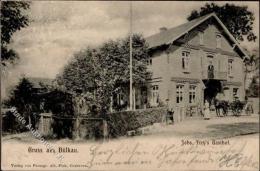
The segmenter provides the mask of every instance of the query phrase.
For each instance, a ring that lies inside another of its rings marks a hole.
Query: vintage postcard
[[[8,170],[172,170],[259,170],[259,3],[255,1],[128,1],[1,1],[1,170]]]

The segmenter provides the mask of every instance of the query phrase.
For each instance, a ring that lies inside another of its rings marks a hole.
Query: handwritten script
[[[183,140],[169,139],[165,140],[161,139],[156,140],[152,139],[151,141],[128,140],[100,143],[95,143],[67,145],[60,145],[60,148],[66,148],[76,149],[77,153],[62,153],[64,157],[63,163],[57,163],[52,159],[53,155],[44,151],[40,153],[28,153],[25,161],[21,162],[20,158],[15,148],[4,148],[6,149],[10,149],[8,153],[13,157],[8,160],[12,162],[7,164],[13,169],[24,168],[29,169],[72,170],[104,170],[109,169],[118,170],[122,170],[126,168],[132,170],[204,170],[259,170],[259,162],[258,141],[240,140],[218,140],[222,145],[215,143],[211,143],[211,140]],[[30,145],[33,149],[42,147],[38,145]],[[28,150],[28,146],[25,144],[23,149]]]
[[[89,148],[89,153],[87,154],[90,159],[85,163],[85,167],[90,168],[94,168],[98,166],[107,166],[111,165],[122,166],[132,166],[136,165],[146,167],[150,166],[154,166],[157,168],[169,168],[179,166],[192,168],[192,166],[198,167],[198,165],[205,166],[211,166],[214,168],[223,168],[221,169],[233,168],[237,170],[240,170],[245,168],[250,169],[259,169],[259,164],[258,160],[254,158],[252,154],[250,155],[246,154],[245,151],[247,144],[246,142],[242,143],[238,143],[231,145],[225,149],[220,147],[209,147],[205,148],[197,145],[189,146],[183,146],[177,145],[173,143],[162,144],[158,144],[155,146],[147,149],[147,145],[138,142],[130,145],[128,144],[121,144],[115,148],[108,148],[102,144],[94,145]]]

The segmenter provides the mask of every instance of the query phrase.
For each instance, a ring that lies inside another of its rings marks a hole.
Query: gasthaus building
[[[161,28],[159,33],[146,38],[147,43],[149,44],[150,58],[147,62],[148,68],[153,74],[148,89],[148,103],[152,106],[158,106],[160,102],[165,104],[176,111],[194,107],[202,106],[207,99],[210,103],[215,97],[219,97],[223,100],[232,101],[236,98],[243,101],[245,97],[244,79],[245,77],[244,65],[243,60],[248,56],[225,26],[216,15],[214,13],[201,17],[179,26],[169,29],[165,28]]]

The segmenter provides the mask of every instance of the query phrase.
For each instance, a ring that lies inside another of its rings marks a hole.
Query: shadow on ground
[[[241,123],[223,124],[218,124],[210,125],[206,127],[206,128],[210,130],[206,133],[202,134],[201,133],[197,134],[195,133],[194,137],[199,138],[227,138],[237,136],[252,134],[259,133],[259,123],[251,122],[241,122]]]

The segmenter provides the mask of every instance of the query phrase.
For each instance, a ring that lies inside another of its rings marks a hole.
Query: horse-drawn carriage
[[[240,116],[244,108],[245,104],[245,102],[242,102],[238,100],[236,100],[234,101],[229,104],[229,108],[232,112],[234,116]]]
[[[230,102],[223,100],[215,100],[215,103],[214,103],[216,111],[217,116],[220,116],[221,114],[221,110],[223,115],[223,116],[227,116],[229,111],[231,111],[234,117],[235,116],[240,116],[244,108],[246,112],[248,110],[246,109],[250,106],[245,102],[243,102],[237,99],[235,100],[231,102]]]

